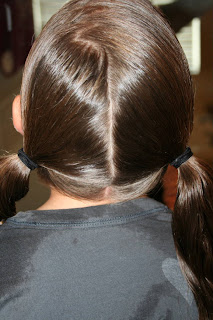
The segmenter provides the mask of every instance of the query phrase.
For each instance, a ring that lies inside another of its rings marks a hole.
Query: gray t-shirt
[[[174,246],[171,228],[171,214],[167,207],[153,199],[143,198],[120,203],[75,209],[50,210],[19,212],[0,227],[1,258],[0,265],[1,274],[0,279],[0,320],[135,320],[143,320],[198,319],[197,308],[192,294],[180,270]]]

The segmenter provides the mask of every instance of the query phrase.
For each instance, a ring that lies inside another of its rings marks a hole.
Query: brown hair
[[[193,107],[194,93],[187,62],[181,47],[173,31],[158,9],[154,8],[148,0],[116,0],[112,1],[96,0],[72,0],[51,18],[34,44],[26,61],[21,90],[21,102],[24,136],[23,148],[30,158],[41,166],[36,170],[42,182],[64,194],[76,198],[95,200],[102,200],[105,188],[111,187],[111,200],[123,201],[135,198],[152,190],[161,180],[170,162],[182,153],[186,148],[193,124]],[[183,272],[193,292],[199,309],[200,319],[213,319],[213,246],[212,169],[193,156],[179,168],[178,193],[172,221],[173,234],[176,248]],[[15,214],[15,202],[24,196],[28,190],[30,171],[16,155],[0,157],[0,189],[1,217],[6,218]]]

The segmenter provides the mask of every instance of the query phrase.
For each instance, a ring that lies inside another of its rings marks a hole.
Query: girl
[[[194,156],[187,145],[192,130],[194,92],[187,62],[176,36],[160,12],[147,0],[72,0],[51,18],[33,45],[25,65],[20,96],[15,99],[13,106],[13,120],[15,128],[23,135],[23,148],[16,154],[0,157],[0,213],[4,223],[1,227],[1,296],[0,319],[31,319],[116,320],[135,319],[213,319],[213,204],[212,169]],[[162,179],[169,163],[179,169],[178,192],[174,212],[170,212],[168,208],[147,196]],[[36,210],[16,213],[15,202],[25,196],[28,190],[30,172],[35,169],[42,183],[51,188],[51,195],[48,201]]]

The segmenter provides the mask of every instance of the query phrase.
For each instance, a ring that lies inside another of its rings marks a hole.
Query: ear
[[[22,126],[21,109],[21,99],[20,95],[17,95],[14,100],[12,106],[12,116],[14,128],[22,135],[24,135],[23,129]]]

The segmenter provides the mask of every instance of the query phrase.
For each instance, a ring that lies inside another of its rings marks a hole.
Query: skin
[[[105,189],[104,199],[101,201],[93,201],[79,200],[69,197],[63,195],[58,192],[54,189],[50,187],[50,196],[48,200],[42,205],[38,208],[35,210],[51,210],[58,209],[79,208],[93,206],[108,204],[118,202],[116,201],[111,201],[110,198],[110,186]],[[22,125],[21,110],[20,95],[17,95],[13,102],[12,109],[12,116],[14,128],[23,136],[24,136]]]

